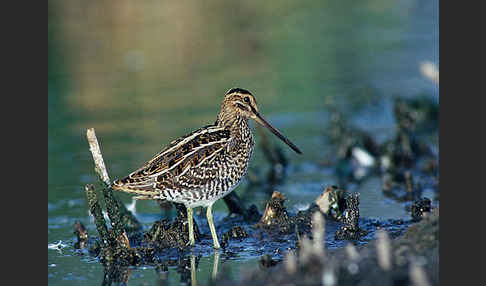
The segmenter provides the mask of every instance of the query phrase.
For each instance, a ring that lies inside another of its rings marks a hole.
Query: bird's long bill
[[[275,128],[269,123],[257,112],[255,113],[256,117],[254,118],[258,123],[267,128],[290,147],[297,153],[300,154],[302,153],[291,141],[284,136]]]

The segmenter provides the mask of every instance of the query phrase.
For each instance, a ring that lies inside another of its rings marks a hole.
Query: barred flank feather
[[[136,187],[128,185],[120,185],[116,184],[121,180],[116,180],[112,186],[113,191],[114,190],[121,191],[128,193],[141,195],[150,197],[154,199],[161,194],[158,190],[152,188],[152,189]]]

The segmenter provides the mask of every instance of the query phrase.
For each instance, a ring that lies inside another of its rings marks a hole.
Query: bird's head
[[[301,154],[301,151],[275,128],[262,117],[258,110],[258,109],[255,97],[247,90],[239,88],[231,88],[225,95],[218,118],[218,122],[234,122],[236,117],[245,120],[252,119],[268,129],[289,146],[297,153]]]

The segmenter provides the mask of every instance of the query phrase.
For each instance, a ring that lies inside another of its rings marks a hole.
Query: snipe
[[[254,96],[249,91],[239,88],[233,88],[227,92],[222,103],[220,112],[215,123],[201,128],[172,142],[152,159],[140,168],[122,179],[116,180],[113,185],[113,189],[135,194],[138,194],[137,199],[160,199],[184,204],[187,209],[189,232],[189,245],[195,245],[193,226],[193,208],[200,206],[207,207],[207,217],[215,249],[220,247],[213,221],[212,208],[213,203],[228,194],[238,185],[245,174],[254,148],[254,138],[248,123],[250,118],[267,128],[300,155],[301,151],[260,115]]]

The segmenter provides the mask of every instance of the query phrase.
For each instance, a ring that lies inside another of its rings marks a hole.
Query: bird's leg
[[[219,250],[220,246],[215,228],[213,220],[212,209],[212,204],[207,207],[207,219],[211,232],[213,240],[214,248]]]
[[[187,215],[189,232],[189,245],[191,246],[195,245],[194,231],[193,226],[193,209],[189,207],[186,207],[187,211]]]

